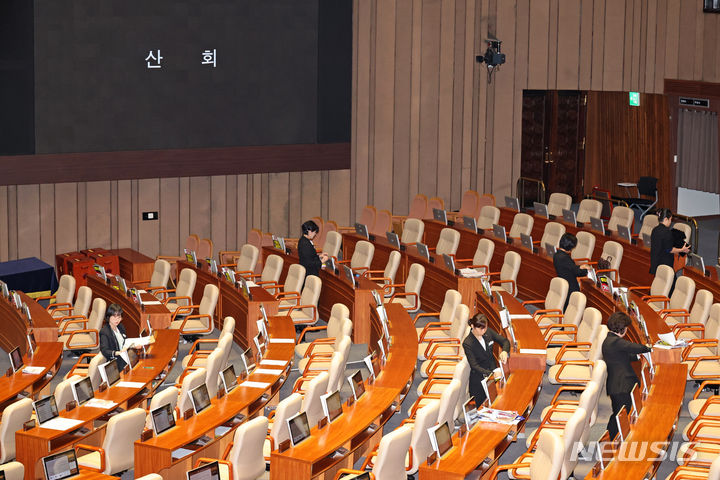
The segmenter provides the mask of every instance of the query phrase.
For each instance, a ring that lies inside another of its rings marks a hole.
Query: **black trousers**
[[[631,393],[618,393],[610,395],[612,408],[612,412],[607,425],[607,429],[611,440],[615,438],[619,430],[617,425],[616,418],[617,413],[621,410],[624,405],[627,413],[629,414],[632,408]]]

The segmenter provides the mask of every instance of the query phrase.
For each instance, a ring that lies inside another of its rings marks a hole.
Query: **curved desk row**
[[[36,342],[56,342],[58,337],[58,330],[56,321],[42,306],[22,292],[18,292],[22,301],[28,306],[32,320],[32,327],[22,312],[14,307],[10,300],[0,296],[0,317],[3,323],[3,327],[0,331],[0,347],[7,352],[19,346],[21,353],[25,354],[27,350],[27,335],[32,329]]]

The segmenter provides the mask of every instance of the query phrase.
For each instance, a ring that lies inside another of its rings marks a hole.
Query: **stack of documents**
[[[489,408],[483,408],[477,412],[480,420],[481,421],[513,425],[517,424],[524,418],[514,411],[507,411]]]

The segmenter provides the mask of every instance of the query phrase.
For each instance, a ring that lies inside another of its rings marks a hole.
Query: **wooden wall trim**
[[[350,169],[350,143],[333,144],[311,144],[190,149],[101,152],[10,156],[0,156],[0,185],[15,185],[133,179],[225,175]]]
[[[720,83],[713,83],[687,80],[671,79],[664,79],[664,95],[688,96],[711,97],[720,98]]]

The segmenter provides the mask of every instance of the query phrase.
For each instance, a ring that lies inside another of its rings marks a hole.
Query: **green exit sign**
[[[640,104],[640,96],[639,92],[629,92],[629,105],[632,106],[639,106]]]

